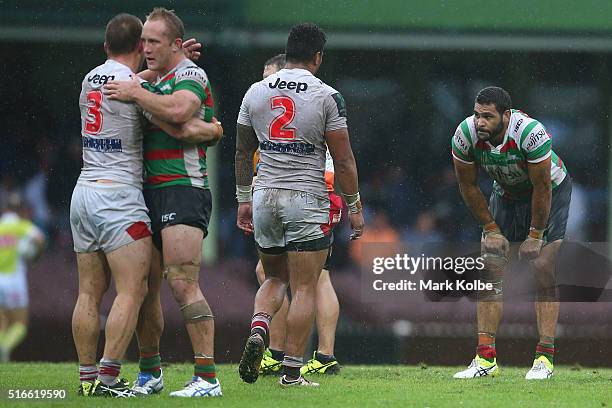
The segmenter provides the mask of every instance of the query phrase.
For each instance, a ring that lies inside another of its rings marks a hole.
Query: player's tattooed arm
[[[178,125],[165,122],[155,117],[151,117],[151,122],[176,139],[180,141],[192,144],[205,144],[208,146],[213,146],[219,142],[223,136],[223,129],[220,123],[214,116],[211,123],[202,120],[198,118],[193,118],[183,124]]]
[[[540,230],[544,230],[547,224],[551,205],[552,193],[552,185],[550,172],[551,164],[551,157],[538,163],[527,163],[527,170],[533,187],[531,211],[531,227]]]
[[[251,186],[253,175],[253,156],[258,146],[258,139],[252,127],[239,124],[237,124],[236,148],[235,159],[235,169],[236,185],[241,186]]]
[[[453,158],[455,173],[461,195],[466,205],[479,224],[484,226],[493,222],[494,220],[488,208],[486,200],[482,192],[477,183],[478,173],[478,168],[475,163],[469,164],[465,163]]]
[[[345,127],[337,130],[329,131],[325,133],[326,142],[334,163],[335,178],[339,185],[343,194],[348,195],[355,194],[359,191],[358,184],[358,174],[355,159],[351,148],[348,131]]]

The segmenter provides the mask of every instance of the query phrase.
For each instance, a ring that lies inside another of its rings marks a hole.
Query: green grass
[[[162,395],[152,396],[145,403],[143,399],[127,400],[89,399],[85,402],[83,397],[76,397],[77,379],[77,365],[69,363],[11,363],[0,365],[0,406],[52,405],[73,407],[132,406],[160,407],[171,406],[241,407],[273,407],[282,406],[298,408],[312,406],[321,408],[332,407],[408,406],[423,407],[502,407],[527,406],[550,407],[601,407],[612,406],[612,369],[578,369],[567,367],[556,367],[555,377],[548,381],[528,382],[523,379],[527,368],[502,367],[501,375],[496,378],[483,378],[475,380],[454,380],[451,375],[460,367],[368,366],[345,366],[339,376],[319,376],[315,378],[322,384],[320,388],[281,389],[277,383],[278,378],[262,377],[253,386],[241,382],[235,365],[222,365],[217,368],[225,396],[205,401],[194,399],[175,399],[168,396],[169,391],[179,389],[192,374],[192,366],[187,364],[172,364],[165,368],[165,389]],[[7,389],[67,389],[68,397],[64,400],[56,400],[11,402],[7,398]],[[131,380],[136,374],[136,364],[126,364],[122,370],[124,375]]]

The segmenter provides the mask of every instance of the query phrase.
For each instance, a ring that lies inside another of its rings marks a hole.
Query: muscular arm
[[[159,95],[148,91],[140,87],[133,92],[133,100],[146,111],[166,122],[178,124],[185,123],[193,117],[200,107],[201,103],[200,99],[192,92],[185,90],[180,90],[175,92],[170,95]]]
[[[482,192],[477,184],[478,168],[476,164],[463,163],[453,158],[456,177],[458,182],[460,192],[465,203],[479,224],[484,226],[494,221],[494,220],[488,208],[486,200]]]
[[[193,92],[186,90],[179,90],[169,95],[159,95],[149,91],[141,86],[140,81],[135,75],[130,81],[111,81],[106,84],[104,88],[104,92],[107,97],[112,100],[118,100],[126,102],[135,102],[144,110],[166,122],[179,124],[184,123],[193,117],[200,108],[201,102],[198,96]]]
[[[197,118],[192,118],[185,123],[179,125],[165,122],[155,117],[151,117],[151,122],[163,130],[171,136],[180,141],[193,144],[199,144],[203,143],[209,146],[213,146],[223,137],[223,129],[220,123],[214,117],[212,123],[209,123]]]
[[[551,161],[550,157],[543,161],[538,163],[527,163],[527,170],[533,186],[531,213],[531,226],[539,230],[544,230],[548,222],[549,215],[551,204],[552,190],[552,186],[550,174]]]
[[[251,186],[253,175],[253,156],[258,146],[258,139],[252,127],[239,124],[237,124],[236,148],[235,159],[235,169],[236,185],[241,186]]]
[[[347,128],[326,132],[325,136],[328,148],[334,162],[335,178],[341,189],[344,194],[349,195],[354,194],[358,192],[358,174],[355,159],[351,147]]]

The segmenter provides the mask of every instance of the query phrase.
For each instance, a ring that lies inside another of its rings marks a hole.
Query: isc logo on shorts
[[[168,222],[174,220],[176,216],[176,213],[172,212],[174,213],[163,214],[161,217],[161,222]]]

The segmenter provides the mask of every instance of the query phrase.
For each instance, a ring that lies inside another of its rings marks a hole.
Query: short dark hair
[[[489,86],[479,91],[476,97],[476,103],[483,105],[490,104],[494,104],[498,112],[502,115],[506,111],[511,109],[512,105],[511,97],[507,91],[502,88],[493,86]]]
[[[142,23],[138,17],[130,14],[122,13],[112,18],[107,24],[105,34],[105,42],[109,53],[115,55],[127,54],[133,51],[137,48],[141,41]]]
[[[167,29],[166,34],[169,39],[173,42],[177,38],[183,39],[185,32],[184,25],[182,21],[176,14],[173,10],[169,10],[165,8],[161,7],[155,7],[150,14],[147,15],[147,21],[156,20],[160,20],[164,21]]]
[[[326,42],[326,35],[317,25],[310,23],[303,23],[292,28],[287,41],[286,50],[286,60],[290,62],[298,62],[305,63],[310,61],[318,51],[322,53]]]
[[[273,57],[272,57],[265,62],[264,67],[270,66],[274,66],[279,70],[283,69],[285,67],[286,61],[286,55],[284,54],[279,54]]]

